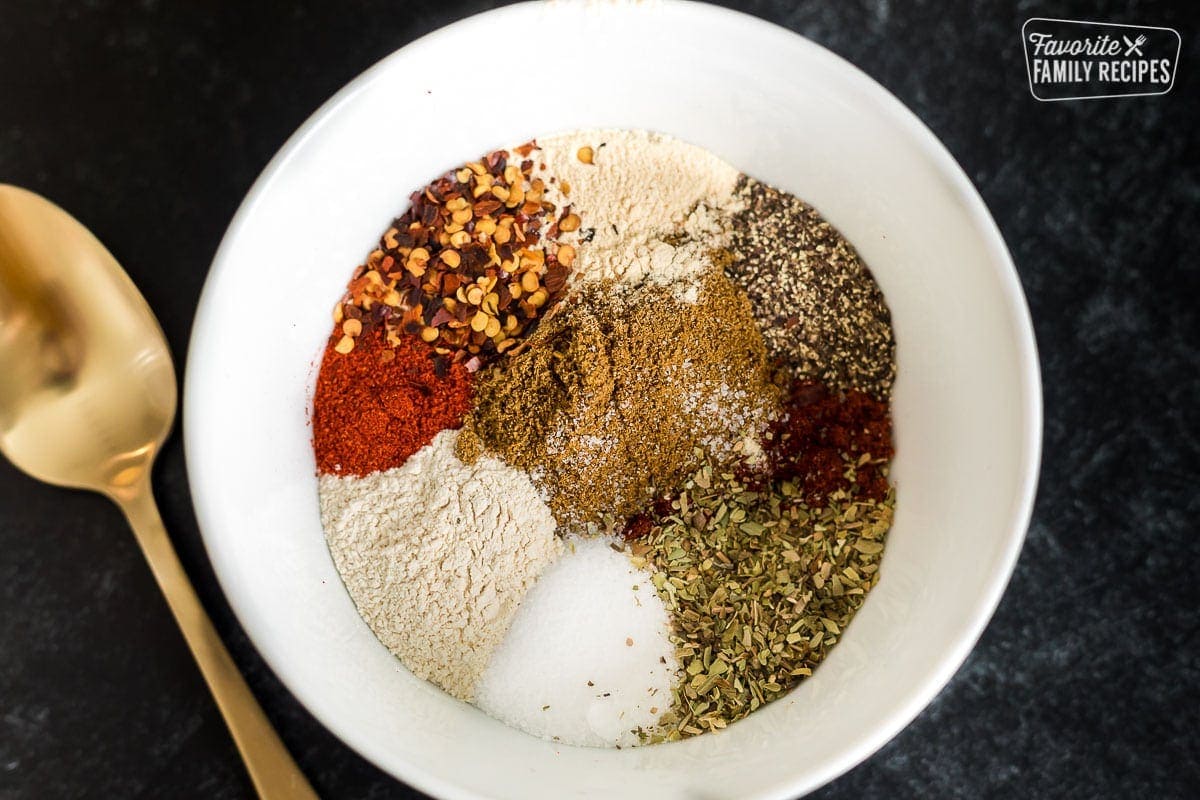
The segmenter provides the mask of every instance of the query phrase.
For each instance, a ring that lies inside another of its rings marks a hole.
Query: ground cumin
[[[486,450],[500,456],[505,462],[530,473],[561,526],[597,521],[602,514],[626,515],[643,504],[651,487],[671,485],[696,468],[703,453],[719,462],[741,453],[746,437],[757,437],[778,408],[778,391],[772,383],[762,338],[751,316],[748,301],[718,269],[703,277],[695,304],[676,300],[669,287],[647,286],[624,291],[611,284],[599,284],[566,301],[531,336],[527,350],[477,375],[474,410],[467,416],[459,443],[459,456],[468,462]]]

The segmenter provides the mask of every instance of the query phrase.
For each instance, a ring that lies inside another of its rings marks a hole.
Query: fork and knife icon
[[[1131,41],[1127,36],[1121,36],[1127,48],[1125,54],[1126,58],[1135,52],[1139,57],[1144,55],[1141,48],[1146,42],[1146,35],[1139,35],[1135,41]]]

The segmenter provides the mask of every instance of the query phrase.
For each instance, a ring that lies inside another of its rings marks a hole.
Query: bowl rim
[[[942,652],[936,666],[915,683],[906,701],[885,716],[853,746],[807,773],[778,783],[755,797],[764,798],[800,797],[833,780],[869,758],[916,718],[961,667],[993,616],[1014,569],[1030,524],[1040,471],[1043,425],[1042,389],[1039,360],[1030,313],[1014,263],[1000,231],[977,190],[945,146],[919,117],[876,80],[847,60],[798,33],[750,14],[691,0],[658,0],[653,4],[690,15],[705,15],[724,24],[753,28],[756,35],[808,49],[808,56],[839,70],[908,133],[950,185],[983,240],[1003,286],[1001,299],[1014,332],[1022,410],[1021,477],[1009,514],[1007,540],[971,610],[970,623],[952,647]],[[214,256],[194,317],[184,375],[184,451],[193,504],[204,547],[223,593],[243,629],[273,673],[302,706],[347,746],[385,773],[425,793],[450,800],[488,800],[485,796],[452,784],[415,762],[401,758],[385,763],[350,730],[315,710],[320,706],[307,687],[290,678],[286,663],[260,644],[267,639],[240,609],[250,603],[242,588],[227,580],[226,555],[205,532],[213,523],[205,509],[214,494],[206,485],[208,470],[198,455],[203,445],[190,434],[187,418],[203,413],[196,374],[205,371],[195,365],[211,359],[206,343],[220,339],[212,308],[213,286],[218,275],[232,268],[230,252],[267,189],[309,137],[338,112],[339,108],[397,63],[456,34],[465,27],[489,23],[501,16],[523,16],[545,7],[545,2],[529,0],[465,17],[426,34],[388,54],[347,83],[312,113],[275,153],[239,205]]]

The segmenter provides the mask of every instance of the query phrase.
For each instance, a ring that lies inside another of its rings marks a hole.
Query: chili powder
[[[881,500],[887,495],[888,483],[883,470],[894,453],[891,420],[887,403],[876,399],[862,391],[853,389],[839,395],[832,392],[822,383],[811,380],[797,380],[792,384],[780,418],[767,433],[764,444],[768,457],[768,473],[774,479],[795,480],[810,506],[823,507],[829,495],[840,489],[866,499]],[[850,466],[855,466],[853,483],[845,476]]]
[[[312,419],[314,451],[320,473],[361,476],[399,466],[444,429],[459,427],[471,404],[471,380],[464,366],[455,363],[440,376],[432,359],[432,348],[414,337],[403,336],[395,347],[383,341],[382,329],[373,326],[358,337],[354,349],[345,355],[333,349],[341,336],[334,334],[326,347],[316,385]]]

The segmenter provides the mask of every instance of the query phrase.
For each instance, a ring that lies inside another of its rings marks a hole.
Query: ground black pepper
[[[895,374],[894,344],[888,307],[870,272],[848,241],[809,204],[743,175],[736,190],[744,208],[735,215],[726,274],[747,293],[770,356],[782,362],[798,376],[817,379],[837,390],[859,389],[882,401],[889,398]]]

